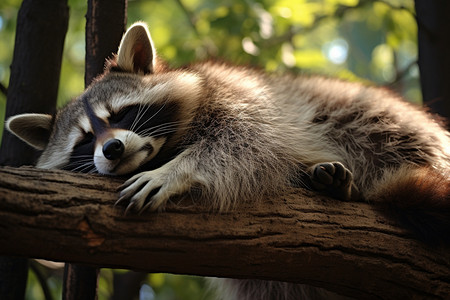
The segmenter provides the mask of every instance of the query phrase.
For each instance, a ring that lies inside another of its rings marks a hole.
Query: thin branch
[[[181,9],[184,14],[185,15],[189,25],[192,29],[197,38],[202,38],[203,40],[203,46],[202,46],[206,53],[207,57],[215,57],[217,54],[217,48],[213,41],[210,38],[206,37],[202,37],[202,36],[198,30],[196,25],[197,23],[197,18],[194,13],[187,8],[183,3],[182,0],[175,0],[175,1]],[[206,57],[201,57],[202,59]]]
[[[5,96],[6,98],[7,94],[7,87],[0,82],[0,88],[1,94],[2,92]]]
[[[418,60],[412,60],[409,64],[402,69],[400,70],[396,69],[396,71],[395,78],[393,79],[389,82],[384,85],[389,86],[394,86],[404,79],[404,78],[411,69],[418,64]]]
[[[36,261],[32,260],[30,262],[30,267],[32,271],[33,271],[41,286],[42,290],[44,294],[44,298],[47,300],[53,300],[49,287],[47,283],[47,279],[43,272],[42,271],[39,265]]]
[[[175,0],[175,1],[181,9],[185,15],[187,19],[190,26],[198,37],[200,36],[200,34],[197,29],[196,26],[197,19],[195,15],[183,4],[181,0]]]

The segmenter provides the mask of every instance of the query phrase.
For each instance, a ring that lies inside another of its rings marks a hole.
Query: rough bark
[[[7,97],[6,112],[5,117],[27,112],[44,113],[51,113],[55,111],[64,41],[67,29],[69,11],[67,1],[42,1],[24,0],[18,14],[14,51]],[[24,299],[28,268],[28,260],[20,258],[1,257],[0,262],[0,299]],[[0,152],[0,165],[18,166],[33,163],[37,156],[36,151],[7,132],[4,132]]]
[[[40,258],[106,267],[224,277],[271,279],[303,283],[326,288],[332,291],[362,299],[444,299],[450,295],[450,252],[448,248],[429,247],[411,238],[409,234],[381,215],[370,204],[345,202],[324,198],[302,190],[281,197],[256,203],[246,203],[227,213],[216,213],[201,205],[186,199],[170,204],[164,212],[138,215],[124,215],[122,208],[113,205],[117,197],[117,189],[121,183],[119,179],[57,171],[46,171],[29,168],[0,168],[0,254]]]
[[[88,9],[86,17],[86,53],[85,76],[85,85],[88,86],[95,77],[103,73],[106,58],[112,58],[113,54],[117,52],[118,46],[126,26],[126,20],[127,0],[88,0]]]
[[[24,0],[18,14],[14,52],[7,98],[6,113],[5,117],[27,112],[40,113],[51,113],[55,112],[64,42],[68,24],[69,9],[66,1],[44,1]],[[18,166],[26,164],[33,164],[37,156],[37,152],[14,136],[5,131],[3,136],[2,145],[0,149],[0,165]]]
[[[447,52],[450,47],[450,23],[447,18],[450,14],[450,2],[441,0],[415,0],[416,14],[417,12],[419,59],[418,61],[420,72],[422,93],[424,102],[435,112],[445,117],[450,121],[450,72],[448,71],[450,67],[450,57]]]

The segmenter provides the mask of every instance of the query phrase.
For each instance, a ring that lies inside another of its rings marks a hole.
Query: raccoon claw
[[[159,193],[164,183],[162,178],[155,173],[154,171],[139,173],[128,180],[120,187],[122,190],[119,195],[119,199],[117,200],[116,205],[129,202],[125,212],[126,213],[133,211],[141,212],[147,209],[152,210],[152,211],[157,209],[166,202],[168,197]],[[146,204],[147,200],[149,204]]]
[[[154,211],[162,209],[171,196],[182,193],[190,188],[190,176],[181,176],[178,178],[173,178],[173,170],[168,167],[164,167],[154,170],[140,173],[130,178],[121,186],[121,190],[116,205],[128,203],[124,213],[135,211],[140,213],[146,210]]]
[[[130,201],[130,202],[126,208],[124,214],[127,215],[131,212],[129,211],[134,211],[136,210],[135,205],[136,207],[136,202],[134,202]]]
[[[329,162],[325,163],[321,163],[314,165],[311,169],[311,182],[314,189],[325,192],[331,196],[341,200],[347,201],[356,199],[359,194],[356,187],[354,186],[352,173],[340,162]]]
[[[116,201],[115,206],[125,206],[125,212],[123,213],[127,214],[131,212],[129,211],[135,211],[136,209],[137,202],[136,201],[132,201],[128,198],[124,196],[120,196],[118,200]],[[127,204],[128,202],[128,206]]]
[[[121,206],[125,201],[126,203],[126,198],[122,196],[119,196],[119,199],[115,202],[114,206]]]

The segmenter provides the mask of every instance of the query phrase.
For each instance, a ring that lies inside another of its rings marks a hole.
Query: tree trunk
[[[13,115],[26,112],[51,113],[55,111],[63,47],[68,24],[68,10],[67,1],[42,1],[24,0],[18,14],[14,52],[7,98],[6,113],[6,118]],[[24,299],[26,282],[28,271],[28,260],[21,258],[1,257],[0,262],[0,299]],[[37,152],[9,133],[4,131],[0,154],[0,165],[17,166],[34,163],[37,156]]]
[[[26,168],[1,168],[0,173],[0,238],[3,242],[0,253],[87,264],[95,266],[224,277],[268,279],[304,283],[360,299],[446,299],[450,293],[450,252],[448,247],[430,247],[412,239],[408,233],[380,214],[368,203],[343,202],[319,196],[300,189],[277,199],[269,199],[256,203],[242,204],[233,211],[219,214],[187,199],[175,201],[162,213],[144,213],[140,215],[124,215],[123,207],[114,207],[120,179],[58,171],[49,171]]]
[[[28,270],[28,259],[24,258],[12,257],[4,257],[0,256],[0,293],[1,299],[10,300],[22,299],[24,298],[27,280]],[[15,255],[15,253],[8,253],[11,255]]]
[[[89,86],[95,77],[103,73],[106,59],[112,57],[113,53],[116,53],[122,36],[125,30],[126,24],[126,16],[127,0],[89,0],[88,4],[86,31],[85,87]],[[96,267],[69,264],[65,267],[63,291],[63,299],[67,300],[86,299],[96,299],[97,281],[99,271]]]
[[[97,299],[97,282],[99,273],[99,269],[95,267],[78,264],[74,264],[66,263],[64,269],[63,286],[62,299]]]
[[[433,111],[450,120],[450,57],[449,53],[450,45],[450,23],[448,19],[450,15],[450,1],[438,0],[416,0],[415,3],[417,18],[418,30],[419,64],[423,100]]]
[[[86,28],[86,44],[85,85],[89,86],[94,78],[103,73],[106,59],[113,57],[113,54],[117,52],[119,44],[126,27],[126,22],[127,0],[88,0],[88,9],[86,17],[87,21]]]
[[[55,113],[64,41],[67,30],[69,10],[66,1],[46,1],[24,0],[18,14],[14,52],[7,98],[6,117],[26,112],[41,113]],[[8,132],[4,132],[0,154],[0,165],[18,166],[35,162],[37,152],[33,149]]]

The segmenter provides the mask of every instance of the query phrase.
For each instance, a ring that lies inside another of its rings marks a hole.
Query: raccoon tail
[[[450,244],[450,172],[442,174],[431,168],[421,168],[408,166],[394,171],[390,171],[375,185],[376,187],[368,198],[368,200],[374,203],[382,212],[400,223],[399,225],[408,229],[419,239],[429,244]]]

